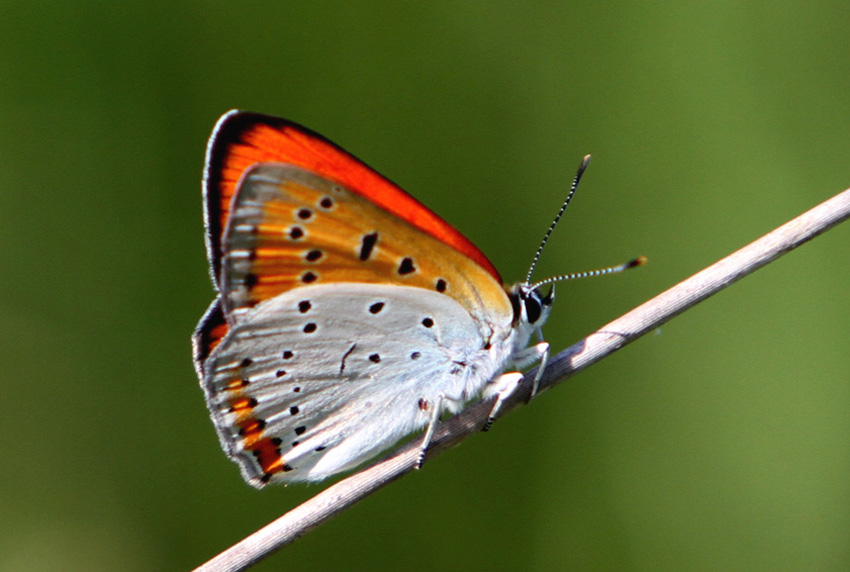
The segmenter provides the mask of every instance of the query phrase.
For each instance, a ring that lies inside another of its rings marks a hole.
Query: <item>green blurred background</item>
[[[582,188],[544,256],[538,276],[608,265],[644,253],[651,265],[621,276],[563,284],[546,337],[560,350],[609,320],[850,185],[850,3],[841,2],[497,2],[3,2],[0,23],[0,345],[3,447],[0,468],[0,571],[188,570],[322,489],[324,485],[252,490],[220,450],[190,363],[189,334],[212,297],[203,248],[199,182],[206,139],[219,114],[236,107],[287,117],[314,129],[363,158],[461,229],[489,255],[508,281],[520,279],[583,154],[595,154]],[[850,227],[844,224],[503,419],[490,434],[471,439],[266,560],[256,570],[850,570]]]

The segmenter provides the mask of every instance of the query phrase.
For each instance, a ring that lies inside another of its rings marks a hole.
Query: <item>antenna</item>
[[[529,291],[533,291],[544,285],[556,282],[575,279],[599,276],[609,274],[617,273],[639,266],[646,264],[649,259],[645,256],[640,256],[625,263],[618,265],[591,270],[550,277],[529,286]]]
[[[569,193],[556,216],[547,231],[536,252],[526,277],[525,284],[530,284],[532,274],[539,260],[541,254],[547,242],[555,227],[564,213],[577,189],[579,182],[591,159],[591,155],[587,154],[583,159],[574,178]],[[537,284],[536,286],[529,289],[533,290],[541,284]]]

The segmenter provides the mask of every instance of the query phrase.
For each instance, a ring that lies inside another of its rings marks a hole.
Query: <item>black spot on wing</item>
[[[397,271],[399,275],[406,275],[414,272],[416,269],[412,258],[408,257],[404,257],[400,263]]]
[[[309,262],[315,262],[322,258],[323,254],[322,250],[317,249],[313,249],[306,252],[304,256],[305,260]]]
[[[359,253],[359,258],[361,261],[365,261],[369,259],[378,240],[378,232],[374,232],[361,236],[361,245]]]

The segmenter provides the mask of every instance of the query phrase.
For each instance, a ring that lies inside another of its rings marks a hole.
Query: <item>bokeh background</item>
[[[234,107],[295,119],[340,144],[410,191],[478,243],[509,280],[520,280],[584,153],[595,154],[582,188],[544,255],[538,276],[603,266],[644,253],[651,265],[624,275],[564,284],[546,336],[556,349],[564,348],[609,320],[850,185],[850,3],[832,2],[489,2],[3,2],[0,23],[0,434],[0,571],[189,570],[317,492],[325,485],[251,489],[220,450],[192,369],[188,336],[212,297],[203,248],[199,182],[206,139],[218,115]],[[257,566],[256,570],[848,570],[850,564],[850,227],[843,225],[806,245],[502,420],[491,433],[470,439]]]

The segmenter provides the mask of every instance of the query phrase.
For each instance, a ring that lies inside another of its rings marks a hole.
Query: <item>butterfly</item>
[[[207,254],[217,295],[193,335],[193,359],[222,448],[239,466],[246,481],[258,488],[273,482],[318,481],[361,464],[404,437],[426,426],[422,454],[442,413],[455,413],[475,396],[497,397],[491,417],[524,377],[516,370],[547,357],[548,343],[528,344],[549,316],[555,289],[543,294],[530,280],[506,287],[491,261],[467,238],[403,190],[327,139],[291,121],[248,112],[231,111],[220,118],[209,140],[203,185]]]

